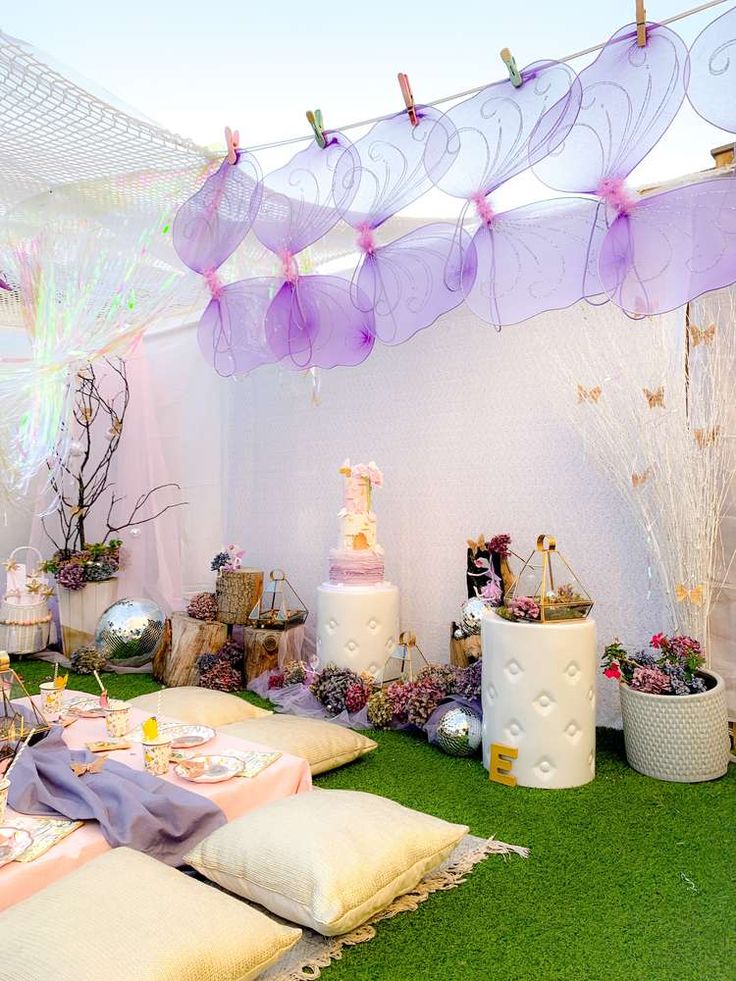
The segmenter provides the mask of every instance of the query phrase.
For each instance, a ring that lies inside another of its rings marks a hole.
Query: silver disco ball
[[[457,757],[465,757],[474,754],[480,745],[482,732],[480,713],[469,707],[457,705],[446,712],[438,724],[434,741],[446,754]]]
[[[110,606],[101,616],[97,626],[95,637],[95,645],[100,655],[105,655],[107,660],[125,666],[140,666],[149,662],[157,651],[164,638],[166,615],[155,602],[147,599],[122,599]]]
[[[483,613],[487,611],[489,607],[487,603],[479,597],[472,597],[466,601],[463,605],[461,613],[460,624],[466,635],[471,635],[480,634],[481,628],[481,620]]]

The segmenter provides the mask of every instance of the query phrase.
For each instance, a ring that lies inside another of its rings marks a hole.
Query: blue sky
[[[208,4],[202,0],[106,0],[28,0],[5,7],[0,25],[5,32],[28,41],[161,124],[205,144],[221,144],[224,124],[239,127],[243,145],[265,142],[308,132],[304,111],[321,106],[328,127],[402,108],[396,71],[408,73],[418,103],[500,78],[505,70],[497,52],[509,45],[520,66],[542,57],[560,57],[603,40],[634,16],[635,0],[526,0],[520,2],[409,0],[367,0],[363,4],[332,0],[258,2],[223,0]],[[702,122],[686,104],[667,136],[633,175],[634,181],[653,182],[709,166],[711,148],[729,141],[728,135]],[[676,28],[689,44],[703,26],[731,5],[727,4],[680,22]],[[694,5],[694,0],[647,0],[648,18],[659,20]],[[528,181],[516,181],[503,205],[516,204],[537,195]]]

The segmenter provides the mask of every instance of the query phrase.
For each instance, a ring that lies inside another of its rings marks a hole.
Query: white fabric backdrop
[[[428,659],[447,660],[450,623],[464,598],[465,539],[482,533],[509,532],[520,555],[530,552],[539,532],[555,534],[560,548],[596,600],[595,612],[601,643],[618,636],[635,644],[663,626],[664,605],[655,589],[650,596],[645,549],[639,529],[612,487],[584,457],[580,436],[571,426],[562,399],[575,396],[555,378],[550,346],[573,348],[590,310],[576,309],[549,314],[498,334],[462,310],[397,349],[379,348],[362,367],[323,372],[321,405],[312,406],[310,377],[275,368],[262,369],[230,389],[229,459],[231,472],[225,518],[229,536],[246,547],[248,563],[262,568],[283,567],[313,612],[316,607],[316,587],[327,575],[327,551],[336,541],[342,483],[336,470],[347,455],[356,462],[374,458],[385,473],[385,486],[375,496],[380,543],[385,547],[387,578],[400,586],[402,628],[413,628]],[[600,720],[609,724],[619,719],[616,687],[601,679]],[[682,314],[673,316],[673,331],[682,330]],[[308,641],[313,643],[314,615],[308,624]]]

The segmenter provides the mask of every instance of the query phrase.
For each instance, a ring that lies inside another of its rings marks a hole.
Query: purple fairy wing
[[[376,337],[385,344],[396,345],[406,341],[419,331],[431,325],[437,318],[458,306],[463,300],[475,277],[475,255],[469,235],[462,229],[459,233],[454,225],[441,223],[420,228],[364,257],[357,278],[359,298],[352,297],[355,303],[365,302],[365,311],[373,309]]]
[[[411,126],[405,111],[379,122],[346,153],[340,158],[335,173],[335,197],[339,199],[346,190],[353,189],[352,203],[343,215],[344,220],[355,228],[363,224],[375,229],[388,218],[419,198],[433,186],[425,168],[424,155],[429,135],[436,129],[440,135],[435,138],[448,146],[453,129],[448,119],[439,111],[430,107],[417,107],[418,125]],[[446,167],[452,162],[447,155]]]
[[[371,352],[375,339],[372,314],[358,308],[351,299],[350,284],[342,278],[327,276],[302,276],[294,283],[284,283],[270,305],[265,318],[266,339],[275,359],[283,362],[286,367],[303,369],[314,366],[325,368],[360,364]]]
[[[595,273],[601,240],[606,228],[604,208],[597,202],[586,198],[561,198],[525,206],[495,216],[491,226],[482,225],[473,237],[477,258],[477,273],[473,285],[466,298],[469,307],[484,321],[499,326],[518,323],[548,310],[566,308],[582,298],[600,294],[602,290]]]
[[[474,96],[449,110],[445,116],[455,131],[436,126],[429,135],[425,157],[425,167],[433,182],[448,194],[463,198],[479,192],[486,194],[525,169],[551,150],[565,137],[578,112],[580,91],[574,71],[565,63],[537,62],[522,71],[523,84],[515,89],[509,79],[490,85]]]
[[[255,159],[251,154],[240,152],[237,165],[231,165],[225,160],[196,193],[183,204],[175,216],[172,233],[174,246],[180,258],[191,269],[199,273],[217,268],[231,255],[246,236],[259,209],[261,198],[260,170]]]
[[[582,101],[577,118],[562,143],[534,166],[535,174],[547,185],[557,190],[595,193],[604,178],[625,178],[655,145],[668,128],[683,101],[687,81],[688,59],[686,46],[679,36],[665,27],[647,25],[647,46],[637,47],[636,24],[623,27],[610,39],[592,64],[580,72],[579,79],[582,89]]]
[[[223,287],[219,295],[211,300],[200,321],[198,328],[198,338],[200,349],[208,362],[223,376],[242,375],[261,365],[275,361],[276,357],[266,342],[265,331],[265,318],[270,304],[282,283],[281,279],[263,278],[237,282]]]
[[[729,132],[736,132],[736,8],[732,8],[707,26],[697,37],[690,48],[690,76],[687,95],[695,111],[708,121]]]
[[[599,265],[602,284],[613,301],[631,315],[660,314],[679,307],[705,292],[726,286],[736,281],[736,182],[731,178],[721,178],[683,186],[643,198],[628,215],[622,215],[614,221],[602,244]]]
[[[261,242],[273,252],[297,253],[322,236],[334,226],[350,203],[356,187],[333,186],[335,168],[342,158],[353,153],[352,145],[339,134],[329,134],[327,147],[321,148],[312,140],[306,149],[298,153],[283,167],[267,175],[263,181],[263,196],[260,210],[254,222],[254,232]]]

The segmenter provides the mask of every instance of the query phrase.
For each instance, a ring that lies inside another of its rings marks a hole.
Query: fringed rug
[[[414,890],[395,899],[391,905],[354,931],[337,937],[326,937],[305,928],[300,942],[281,960],[261,976],[261,981],[311,981],[320,976],[321,970],[342,957],[343,949],[372,940],[376,934],[375,924],[404,912],[415,911],[432,893],[453,889],[462,884],[473,867],[490,855],[508,856],[514,854],[527,859],[529,852],[527,848],[503,843],[494,839],[485,839],[466,835],[444,863],[420,881]]]

